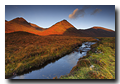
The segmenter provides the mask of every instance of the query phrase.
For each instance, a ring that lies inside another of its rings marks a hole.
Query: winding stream
[[[55,62],[51,62],[45,66],[40,68],[40,69],[33,70],[29,72],[25,73],[24,74],[11,77],[10,79],[53,79],[53,77],[57,76],[58,78],[62,75],[66,75],[66,74],[70,73],[71,69],[76,65],[79,58],[85,56],[86,56],[87,52],[88,51],[92,48],[90,48],[91,45],[97,43],[95,42],[86,42],[82,43],[82,46],[78,48],[78,51],[74,51],[67,55],[66,55],[63,57],[59,59],[54,61]]]

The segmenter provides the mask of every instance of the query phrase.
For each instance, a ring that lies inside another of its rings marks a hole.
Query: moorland
[[[28,22],[23,18],[16,18],[10,21],[5,21],[5,77],[8,78],[13,75],[15,74],[19,74],[30,69],[41,66],[48,61],[63,57],[65,55],[71,52],[76,48],[82,44],[84,42],[93,41],[97,41],[95,38],[101,39],[100,40],[97,44],[93,45],[91,51],[89,51],[87,56],[83,58],[80,58],[80,59],[77,64],[71,71],[71,73],[65,76],[62,76],[61,79],[115,79],[115,31],[106,28],[100,27],[93,27],[85,30],[77,29],[71,24],[66,20],[63,20],[55,24],[48,28],[42,28],[34,24]],[[89,68],[91,64],[95,66],[95,68]],[[102,52],[100,53],[95,53],[95,51],[98,52]],[[91,59],[90,55],[91,56],[93,57]]]

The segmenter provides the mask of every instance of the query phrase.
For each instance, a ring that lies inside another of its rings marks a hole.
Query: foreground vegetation
[[[96,44],[92,45],[92,49],[89,51],[87,56],[79,59],[79,61],[78,61],[76,66],[74,66],[69,74],[64,76],[61,76],[60,79],[115,79],[115,37],[99,37],[100,41]]]
[[[39,36],[25,32],[15,32],[13,33],[5,34],[5,77],[8,78],[13,75],[22,73],[23,72],[33,68],[41,66],[46,62],[54,59],[59,58],[72,51],[73,51],[74,48],[79,46],[83,43],[81,42],[90,41],[97,41],[91,37],[78,37],[60,36]]]

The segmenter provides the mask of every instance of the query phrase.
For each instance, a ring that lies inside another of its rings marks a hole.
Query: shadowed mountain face
[[[115,31],[105,28],[101,27],[94,27],[84,30],[80,29],[78,30],[71,24],[66,20],[61,20],[63,21],[58,22],[52,26],[48,28],[47,29],[43,28],[40,27],[35,24],[29,23],[23,18],[16,18],[10,21],[6,21],[5,19],[5,33],[8,33],[20,31],[32,33],[38,35],[44,36],[49,35],[59,35],[70,36],[74,36],[89,37],[115,37]]]
[[[91,37],[115,37],[115,31],[101,27],[94,27],[84,30],[79,29],[79,33],[81,33],[81,36],[84,37],[84,36]]]
[[[40,27],[35,24],[30,23],[31,26],[37,30],[41,30],[39,31],[46,30],[44,28]]]
[[[111,32],[115,32],[114,31],[106,28],[94,26],[93,28],[92,26],[92,29],[101,30],[99,29],[109,31]]]

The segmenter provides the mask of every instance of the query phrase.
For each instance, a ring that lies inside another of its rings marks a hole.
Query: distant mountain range
[[[48,28],[44,28],[40,27],[35,24],[30,23],[25,20],[25,19],[21,17],[22,18],[16,18],[10,21],[5,20],[5,33],[9,33],[22,31],[23,32],[27,32],[38,35],[42,36],[51,35],[60,35],[69,36],[73,36],[88,37],[115,37],[115,31],[105,28],[101,27],[94,27],[83,30],[81,29],[77,29],[71,24],[66,20],[61,20],[63,21],[58,22],[50,27]]]

